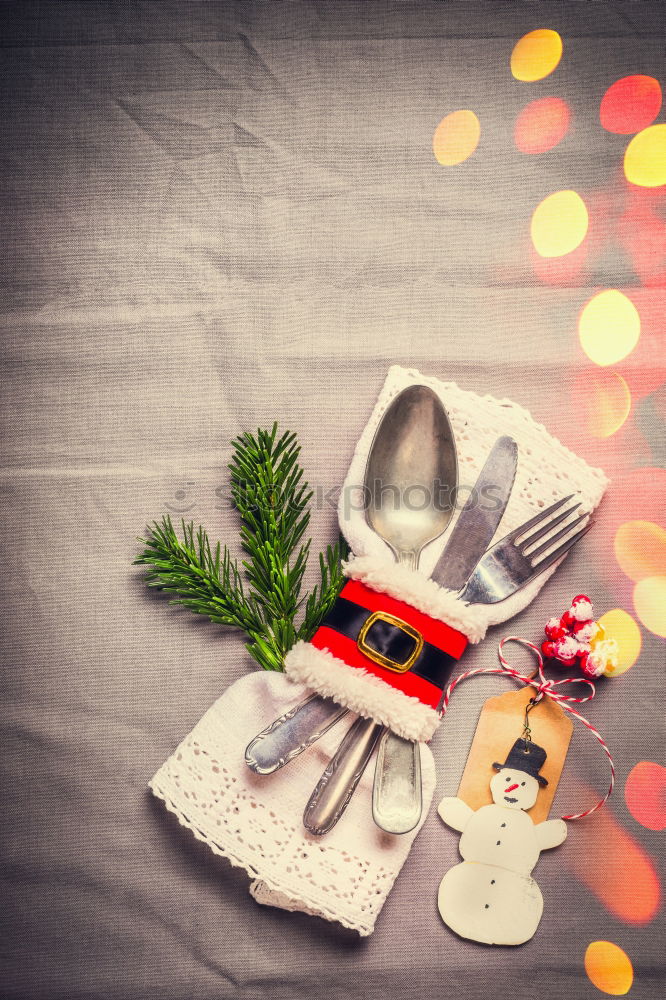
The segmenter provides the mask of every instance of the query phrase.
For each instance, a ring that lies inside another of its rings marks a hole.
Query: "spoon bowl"
[[[439,397],[425,385],[413,385],[402,391],[392,402],[383,417],[373,440],[366,469],[365,488],[368,499],[366,518],[370,527],[389,545],[396,559],[414,569],[422,549],[445,531],[452,517],[454,506],[452,494],[457,484],[457,462],[455,441],[450,423]]]

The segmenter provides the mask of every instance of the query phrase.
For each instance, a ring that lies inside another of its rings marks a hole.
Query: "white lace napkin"
[[[407,835],[388,836],[373,824],[371,801],[374,766],[370,763],[341,821],[323,838],[311,836],[302,825],[303,811],[311,792],[354,717],[351,713],[309,749],[273,775],[259,776],[250,771],[244,761],[245,746],[263,727],[304,698],[308,690],[279,673],[255,671],[233,684],[213,705],[151,780],[150,788],[194,835],[236,866],[243,867],[253,880],[250,891],[258,902],[314,914],[356,930],[362,937],[371,934],[382,906],[421,826]],[[421,745],[425,821],[435,787],[435,768],[430,748]]]

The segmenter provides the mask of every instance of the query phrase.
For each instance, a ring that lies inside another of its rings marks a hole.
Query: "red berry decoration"
[[[605,639],[604,630],[594,619],[594,613],[591,601],[586,595],[580,594],[573,599],[571,606],[559,619],[555,617],[550,618],[545,627],[546,641],[542,643],[541,648],[544,657],[556,660],[566,666],[572,666],[577,663],[587,678],[596,678],[603,676],[610,676],[618,670],[618,645],[616,640]]]
[[[568,635],[554,643],[554,657],[565,665],[570,666],[574,665],[580,651],[580,647],[578,642],[572,635]]]
[[[578,621],[573,624],[572,631],[579,641],[583,643],[588,643],[595,634],[597,630],[597,625],[593,620],[582,622]]]
[[[545,627],[545,633],[549,639],[554,641],[563,638],[567,635],[567,629],[561,624],[560,620],[554,617],[549,620]]]
[[[578,595],[573,599],[569,614],[573,621],[591,621],[594,617],[594,613],[591,601],[586,595]]]

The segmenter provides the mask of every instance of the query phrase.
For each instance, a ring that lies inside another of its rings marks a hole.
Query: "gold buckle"
[[[360,629],[357,640],[357,647],[365,655],[374,662],[390,670],[401,673],[406,672],[412,667],[422,650],[424,643],[423,636],[413,627],[399,618],[381,611],[377,611],[370,614]],[[405,663],[399,663],[384,656],[366,643],[366,637],[368,632],[377,621],[382,621],[394,625],[415,640],[415,648]]]

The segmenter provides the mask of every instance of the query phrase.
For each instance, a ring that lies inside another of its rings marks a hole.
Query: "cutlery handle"
[[[373,818],[376,824],[387,833],[402,834],[409,832],[418,824],[422,811],[422,788],[420,751],[419,744],[405,739],[386,729],[381,740],[378,751],[373,789]]]
[[[340,745],[336,753],[327,766],[313,792],[304,811],[303,820],[304,825],[309,832],[317,836],[325,834],[333,828],[345,810],[355,790],[384,727],[370,719],[359,717],[351,726]]]
[[[248,745],[245,752],[245,761],[249,768],[256,773],[264,775],[272,773],[287,764],[316,741],[349,711],[332,700],[316,695],[312,695],[275,720],[255,737]]]

